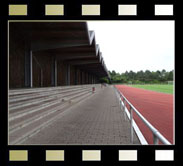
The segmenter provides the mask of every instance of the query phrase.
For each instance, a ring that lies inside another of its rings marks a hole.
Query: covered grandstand
[[[95,35],[94,31],[89,31],[86,22],[10,22],[9,25],[9,89],[15,88],[36,87],[44,87],[57,86],[70,85],[91,84],[98,83],[100,78],[105,77],[110,78],[108,71],[98,45],[96,44],[95,39]]]
[[[99,45],[96,44],[94,31],[89,31],[86,22],[9,22],[9,103],[8,109],[9,135],[9,144],[20,144],[40,130],[51,124],[69,108],[83,100],[93,96],[94,92],[97,92],[101,90],[100,79],[105,77],[110,80],[110,76],[99,48]]]

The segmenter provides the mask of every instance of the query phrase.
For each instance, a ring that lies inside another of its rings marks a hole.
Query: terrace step
[[[54,122],[57,118],[58,117],[70,107],[75,104],[87,98],[92,95],[92,89],[91,85],[89,86],[84,86],[88,88],[83,88],[83,87],[77,90],[72,89],[74,90],[66,91],[70,93],[65,93],[63,97],[63,93],[59,99],[59,95],[55,95],[58,96],[52,100],[47,100],[39,103],[39,104],[35,105],[33,104],[37,99],[33,100],[33,99],[29,101],[30,100],[29,99],[25,101],[26,104],[23,104],[23,102],[19,103],[24,105],[21,109],[13,109],[16,111],[10,111],[9,114],[9,143],[12,144],[16,144],[21,142],[27,138],[31,137],[33,135],[38,132],[46,126]],[[24,106],[31,101],[33,101],[29,106]],[[95,86],[97,91],[98,90],[100,89],[99,86]],[[31,93],[27,93],[28,96]],[[45,97],[47,99],[50,97]]]
[[[55,108],[64,106],[68,104],[75,103],[86,97],[91,95],[91,93],[87,92],[83,94],[80,94],[69,99],[64,101],[65,102],[58,103],[54,105],[51,105],[51,106],[40,110],[35,112],[25,114],[16,118],[15,118],[11,120],[10,118],[9,124],[10,126],[9,131],[10,133],[14,131],[16,129],[22,127],[20,126],[24,126],[28,125],[25,123],[33,122],[35,119],[36,118],[45,116],[45,114],[50,114],[53,110],[53,113]]]
[[[24,107],[31,105],[34,105],[39,103],[48,101],[53,100],[57,98],[61,98],[59,97],[63,98],[67,96],[71,95],[75,93],[82,92],[86,90],[89,90],[87,89],[78,89],[80,90],[68,91],[70,92],[65,94],[65,95],[61,93],[57,92],[59,93],[54,94],[50,93],[48,97],[48,94],[45,95],[36,99],[33,98],[17,102],[12,104],[13,103],[10,103],[9,108],[10,112],[12,110],[14,110]]]
[[[35,93],[30,93],[27,97],[27,94],[21,95],[20,94],[11,96],[9,98],[9,104],[16,102],[23,101],[30,99],[33,99],[46,96],[46,95],[57,94],[62,93],[62,94],[70,92],[75,91],[82,89],[84,89],[87,87],[79,87],[74,89],[72,88],[68,90],[69,89],[62,89],[64,88],[60,89],[62,88],[52,90],[51,92],[51,90],[42,92],[41,90],[41,92],[37,91],[36,93],[34,92]]]
[[[33,88],[24,88],[13,90],[9,90],[9,98],[10,96],[19,95],[34,93],[43,92],[53,91],[55,90],[55,91],[59,89],[61,90],[64,89],[62,90],[71,89],[75,89],[79,87],[79,88],[90,87],[94,84],[89,84],[87,85],[82,85],[66,86],[50,87]],[[93,86],[98,86],[100,85],[96,85],[96,84]]]

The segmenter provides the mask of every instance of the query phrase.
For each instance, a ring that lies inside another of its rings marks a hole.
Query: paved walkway
[[[34,135],[21,143],[24,144],[56,144],[63,145],[67,144],[72,145],[82,145],[80,144],[89,145],[111,145],[130,144],[130,125],[129,121],[124,121],[123,113],[121,112],[117,98],[114,90],[110,85],[101,90],[97,93],[97,92],[91,97],[83,101],[64,111],[57,120]],[[140,143],[136,135],[134,137],[134,144],[140,144]]]

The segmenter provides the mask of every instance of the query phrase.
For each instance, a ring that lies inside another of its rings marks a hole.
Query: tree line
[[[170,71],[169,72],[164,69],[160,71],[159,70],[155,71],[146,70],[144,71],[141,70],[137,72],[131,71],[127,71],[124,73],[116,73],[114,70],[110,71],[109,71],[111,78],[111,83],[120,83],[137,84],[144,84],[148,83],[150,84],[167,83],[169,81],[173,81],[173,76],[174,70]]]

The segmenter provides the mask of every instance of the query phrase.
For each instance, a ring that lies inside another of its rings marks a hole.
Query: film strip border
[[[21,2],[14,1],[8,4],[8,11],[7,15],[11,17],[8,18],[14,18],[15,15],[17,19],[21,18],[26,19],[30,16],[46,19],[52,17],[60,19],[70,16],[79,19],[102,18],[100,19],[107,18],[109,19],[114,17],[121,19],[127,17],[127,19],[150,18],[159,19],[174,19],[175,15],[175,6],[174,1],[167,3],[152,3],[148,4],[140,3],[131,3],[115,2],[111,4],[93,3],[85,3],[84,1],[80,4],[76,2],[76,7],[73,11],[70,7],[71,4],[64,2],[49,4],[52,2],[43,4],[41,3],[35,4]],[[29,150],[25,149],[17,150],[21,148],[13,148],[7,151],[6,155],[8,158],[9,165],[23,165],[31,165],[30,162],[35,162],[36,158],[36,155],[40,155],[38,163],[45,163],[45,165],[53,165],[53,162],[65,163],[74,159],[78,162],[91,162],[93,161],[101,163],[105,160],[106,162],[110,160],[116,164],[124,162],[130,162],[132,161],[136,163],[145,161],[149,162],[153,161],[158,163],[160,161],[165,161],[172,162],[176,160],[176,150],[171,150],[175,147],[167,147],[166,149],[159,147],[156,151],[155,146],[148,150],[144,147],[138,150],[136,148],[128,150],[122,147],[120,151],[112,147],[113,150],[105,148],[104,150],[98,146],[98,149],[92,150],[85,147],[81,148],[77,147],[69,149],[65,149],[63,148],[55,150],[38,147],[38,151],[33,147]],[[145,160],[143,155],[146,151],[149,152],[149,156]],[[72,154],[77,153],[75,156]]]
[[[87,19],[85,18],[90,19],[91,17],[98,18],[113,18],[113,17],[117,18],[122,19],[126,17],[136,19],[143,17],[148,18],[153,18],[157,19],[160,18],[165,19],[167,18],[172,19],[175,15],[175,5],[172,1],[172,3],[160,3],[156,2],[148,4],[149,3],[136,3],[138,2],[130,3],[125,3],[121,2],[108,4],[109,3],[89,3],[91,4],[86,3],[72,4],[72,5],[66,2],[59,2],[61,3],[57,3],[48,4],[50,3],[43,4],[39,4],[37,5],[29,3],[9,3],[8,6],[8,16],[10,16],[10,18],[14,16],[24,16],[24,18],[34,16],[45,18],[57,16],[57,18],[61,19],[67,17],[73,17],[73,16],[77,19]]]
[[[130,149],[126,150],[113,150],[113,153],[108,155],[108,151],[109,153],[112,151],[94,149],[96,150],[89,150],[85,148],[85,150],[81,150],[79,149],[76,151],[75,149],[73,155],[68,151],[70,150],[43,150],[39,151],[39,161],[43,163],[46,162],[61,162],[61,163],[73,161],[76,159],[76,161],[83,162],[87,162],[96,161],[100,162],[109,160],[115,162],[113,163],[120,162],[132,162],[130,161],[137,162],[144,161],[144,154],[140,152],[137,150]],[[32,150],[9,150],[8,155],[9,164],[10,163],[15,163],[28,162],[35,159],[34,158],[36,153]],[[150,156],[148,159],[149,162],[152,161],[156,162],[163,161],[173,162],[175,159],[175,154],[174,150],[161,150],[157,149],[159,150],[152,150],[151,154],[148,155]]]

